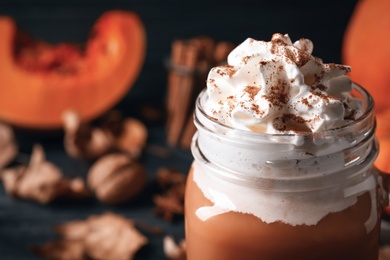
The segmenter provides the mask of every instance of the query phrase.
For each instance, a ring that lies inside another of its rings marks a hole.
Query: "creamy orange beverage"
[[[375,123],[372,98],[363,88],[351,82],[347,74],[351,70],[348,66],[326,63],[312,55],[313,45],[309,39],[301,39],[293,43],[288,35],[274,34],[270,42],[247,39],[229,54],[227,65],[216,67],[209,72],[207,87],[199,96],[196,103],[195,122],[198,130],[193,139],[192,150],[195,159],[188,177],[185,202],[187,256],[189,260],[284,259],[377,259],[378,253],[381,208],[387,201],[387,194],[382,189],[380,176],[372,166],[378,152],[377,145],[374,137]]]

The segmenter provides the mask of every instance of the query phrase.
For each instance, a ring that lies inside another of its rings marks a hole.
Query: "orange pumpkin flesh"
[[[376,118],[377,123],[376,134],[377,137],[380,145],[380,152],[375,162],[375,166],[380,170],[384,172],[390,173],[390,109],[386,110],[381,112],[382,113],[377,113]]]
[[[351,66],[352,70],[350,74],[351,79],[366,88],[374,98],[377,111],[380,111],[390,107],[389,99],[390,75],[390,17],[389,13],[390,7],[390,0],[360,0],[357,4],[347,28],[345,32],[342,52],[343,56],[343,63]]]
[[[390,103],[389,99],[390,75],[390,46],[389,42],[390,36],[390,17],[389,13],[390,7],[390,0],[359,0],[354,11],[345,33],[342,52],[343,56],[343,63],[350,65],[352,68],[350,75],[351,79],[366,88],[374,98],[376,109],[377,128],[376,133],[380,146],[380,151],[378,157],[375,162],[375,166],[383,172],[390,173]],[[390,216],[390,206],[384,208],[384,211]]]
[[[43,129],[58,128],[62,126],[62,113],[68,109],[76,109],[83,120],[93,119],[117,103],[128,91],[138,76],[144,60],[146,43],[144,28],[138,16],[130,12],[122,11],[110,11],[103,14],[95,23],[92,29],[92,36],[85,44],[84,49],[75,44],[64,44],[52,45],[41,41],[37,41],[19,31],[14,21],[8,17],[0,17],[0,119],[18,126]]]

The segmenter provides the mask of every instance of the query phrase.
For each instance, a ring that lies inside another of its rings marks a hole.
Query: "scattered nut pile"
[[[28,163],[15,165],[15,159],[18,155],[18,147],[11,127],[0,122],[0,178],[7,194],[16,198],[34,201],[45,205],[61,198],[82,199],[94,197],[103,203],[112,205],[121,204],[137,198],[143,191],[148,181],[146,169],[140,160],[145,149],[148,136],[147,128],[140,120],[133,118],[123,118],[118,111],[112,111],[102,117],[98,125],[82,122],[77,111],[70,110],[63,113],[64,139],[64,148],[68,155],[79,160],[86,160],[92,163],[85,180],[79,177],[70,179],[64,175],[59,167],[46,159],[44,149],[39,143],[33,147]],[[196,97],[203,87],[210,67],[224,63],[228,53],[235,47],[227,42],[217,42],[207,37],[198,37],[188,40],[175,40],[172,45],[172,54],[169,65],[167,110],[168,114],[167,130],[168,132],[167,141],[170,145],[189,148],[195,127],[192,121],[193,105]],[[148,239],[136,229],[134,221],[111,213],[107,213],[100,216],[92,216],[86,220],[69,222],[58,226],[55,230],[63,239],[33,247],[33,252],[47,259],[132,259],[138,250],[148,243]],[[155,178],[159,192],[153,195],[154,213],[169,222],[184,215],[184,198],[186,175],[175,170],[161,167],[156,173]],[[186,260],[185,241],[176,244],[172,237],[166,236],[163,241],[165,254],[170,260]],[[152,152],[166,156],[165,151],[157,147],[148,147]],[[155,118],[155,110],[149,110],[148,114]]]
[[[133,118],[122,118],[119,112],[113,111],[104,116],[97,124],[82,123],[76,111],[65,111],[63,118],[64,126],[64,148],[68,155],[79,160],[86,160],[91,163],[86,180],[80,177],[70,179],[64,175],[59,167],[46,159],[43,146],[39,144],[34,145],[28,163],[17,163],[18,149],[12,128],[6,124],[0,123],[0,178],[7,194],[15,198],[31,200],[43,204],[47,204],[61,198],[78,199],[96,198],[103,203],[113,205],[120,204],[136,199],[141,195],[148,181],[147,172],[141,161],[142,155],[145,149],[148,135],[147,128],[140,120]],[[137,230],[134,221],[112,213],[107,213],[100,216],[92,216],[84,221],[74,221],[62,224],[54,229],[63,239],[56,241],[51,241],[39,246],[34,246],[32,251],[45,259],[132,259],[139,249],[148,243],[148,239]],[[156,172],[155,179],[160,191],[153,196],[155,206],[154,213],[167,221],[172,221],[176,217],[182,217],[184,213],[184,191],[186,176],[178,171],[162,168]],[[185,259],[185,250],[184,241],[177,245],[172,238],[167,236],[163,241],[167,258],[174,260],[180,260]],[[149,229],[148,225],[144,222],[143,229]]]

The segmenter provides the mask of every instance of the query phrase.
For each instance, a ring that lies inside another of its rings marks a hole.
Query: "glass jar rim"
[[[209,116],[203,108],[203,103],[205,98],[208,98],[207,94],[207,88],[205,88],[201,91],[196,100],[196,111],[195,124],[199,124],[204,127],[213,129],[217,128],[223,132],[231,132],[240,139],[249,139],[252,141],[268,139],[277,140],[281,143],[296,143],[296,138],[298,137],[303,140],[311,139],[312,140],[324,138],[331,136],[341,136],[351,132],[351,126],[367,125],[367,121],[373,120],[374,116],[374,100],[367,90],[366,90],[361,86],[354,82],[352,82],[352,93],[356,93],[360,95],[362,99],[365,103],[364,107],[365,111],[360,117],[339,127],[325,130],[318,132],[287,133],[264,133],[241,129],[238,129],[220,122]],[[230,140],[234,136],[229,135]],[[374,129],[375,131],[375,124]]]

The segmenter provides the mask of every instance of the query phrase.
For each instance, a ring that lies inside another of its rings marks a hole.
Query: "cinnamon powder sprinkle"
[[[303,98],[301,101],[303,104],[309,107],[313,107],[312,106],[308,100],[307,98]]]
[[[231,77],[235,74],[237,70],[233,67],[235,66],[227,65],[222,65],[224,66],[219,66],[216,71],[219,75],[223,76],[228,75],[230,77]]]
[[[306,45],[307,44],[303,44],[301,48],[301,51],[306,52],[308,51],[308,49]],[[304,42],[305,40],[305,38],[300,38],[299,40],[300,42]]]
[[[286,49],[285,52],[286,57],[293,62],[296,63],[296,59],[294,54],[293,51],[289,50],[291,49]]]
[[[261,110],[259,105],[257,104],[252,104],[252,108],[251,106],[252,111],[253,111],[257,114],[261,116],[263,116],[264,112],[264,111]]]
[[[308,50],[299,50],[298,52],[299,54],[296,59],[296,65],[300,68],[306,64],[310,59],[310,55],[306,52]]]
[[[313,90],[309,92],[316,96],[328,103],[329,103],[330,99],[339,100],[335,97],[330,95],[325,95],[327,94],[320,93],[316,91]]]
[[[310,120],[306,120],[300,116],[298,116],[290,113],[288,114],[284,114],[280,117],[275,119],[273,123],[273,126],[276,130],[281,131],[287,131],[289,130],[297,132],[311,132],[310,128],[305,123],[310,122]]]
[[[246,65],[248,61],[251,57],[252,56],[250,56],[245,56],[242,60]]]
[[[318,84],[320,85],[315,86],[315,88],[320,89],[322,91],[326,91],[327,89],[328,88],[324,85],[322,84]]]
[[[261,89],[255,86],[247,86],[244,90],[245,92],[249,94],[250,98],[253,100],[260,90]]]
[[[328,65],[330,69],[336,68],[340,70],[342,70],[348,73],[349,72],[351,71],[351,68],[347,66],[342,65],[333,63],[329,63]]]
[[[218,88],[218,85],[216,84],[214,79],[208,79],[206,82],[215,88]]]
[[[263,95],[262,97],[267,100],[273,105],[278,107],[282,107],[289,102],[289,98],[288,93],[287,93],[285,88],[281,87],[285,84],[283,84],[282,83],[277,86],[274,86],[270,87],[270,91],[267,95]]]

